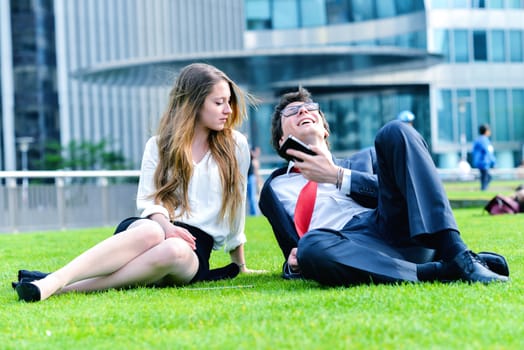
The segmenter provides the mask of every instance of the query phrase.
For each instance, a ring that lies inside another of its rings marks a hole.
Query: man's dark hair
[[[281,118],[281,113],[284,108],[291,103],[296,102],[313,102],[310,92],[306,88],[299,87],[297,92],[290,92],[285,94],[281,96],[279,103],[275,106],[274,111],[272,117],[272,126],[271,130],[272,136],[272,145],[274,149],[278,152],[280,146],[279,142],[283,135]],[[323,113],[319,109],[319,113],[322,119],[325,128],[329,133],[329,126],[325,117]]]
[[[480,135],[484,135],[489,129],[489,125],[485,124],[483,124],[479,126],[479,133]]]

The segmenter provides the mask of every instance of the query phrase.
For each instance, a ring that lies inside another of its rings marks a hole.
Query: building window
[[[510,125],[508,121],[508,106],[507,91],[502,89],[494,89],[494,100],[493,107],[494,117],[493,119],[495,123],[494,132],[493,131],[494,136],[493,139],[499,141],[509,141],[509,133]]]
[[[508,7],[511,8],[524,8],[524,0],[507,0],[508,2]]]
[[[469,62],[469,52],[470,52],[469,48],[468,31],[466,30],[454,30],[453,33],[454,62]]]
[[[397,15],[396,9],[394,1],[388,1],[384,2],[381,2],[377,7],[377,17],[380,18],[386,18],[393,17]]]
[[[438,141],[448,143],[453,142],[453,119],[451,97],[451,90],[441,90],[436,93],[438,93],[437,104],[438,126]]]
[[[502,62],[506,61],[505,46],[505,34],[503,30],[494,30],[490,32],[490,61],[497,62]]]
[[[470,0],[451,0],[452,2],[452,7],[455,8],[469,8],[470,6]]]
[[[488,6],[489,8],[498,9],[503,9],[504,7],[504,0],[488,0]]]
[[[432,9],[440,9],[447,8],[449,7],[449,3],[448,0],[431,0],[431,4],[430,5]]]
[[[273,21],[273,29],[283,29],[298,28],[299,26],[298,9],[297,0],[280,0],[273,2],[273,13],[272,17]]]
[[[474,60],[477,61],[486,61],[487,59],[487,50],[486,35],[486,31],[474,31],[473,34],[473,46]]]
[[[326,25],[327,19],[325,2],[322,0],[300,0],[300,14],[302,21],[302,27],[309,27],[322,26]]]
[[[485,8],[486,6],[486,0],[472,0],[472,7],[475,8]]]
[[[397,14],[402,14],[411,13],[419,11],[423,11],[425,9],[424,4],[424,0],[397,0],[395,1],[397,10]],[[385,2],[381,0],[377,0],[377,3],[380,3],[380,7]]]
[[[399,47],[414,48],[419,48],[424,49],[427,47],[426,42],[426,32],[412,32],[401,35],[395,36],[395,45]]]
[[[524,138],[524,89],[512,89],[512,111],[514,127],[514,139],[523,142]],[[524,154],[523,157],[524,160]]]
[[[433,48],[429,48],[436,53],[440,54],[444,56],[447,62],[450,62],[449,41],[449,30],[443,29],[438,29],[434,31],[433,38]]]
[[[350,0],[326,0],[326,4],[327,20],[328,24],[335,24],[346,23],[350,22],[350,4],[347,2]]]
[[[490,122],[489,94],[489,91],[486,89],[476,89],[475,92],[476,114],[477,125],[475,126],[477,127],[483,124],[489,124]]]
[[[522,62],[523,60],[523,38],[522,34],[523,32],[519,30],[511,30],[509,33],[509,43],[510,61],[513,62]]]
[[[375,5],[376,5],[375,1],[365,0],[351,0],[352,4],[352,11],[353,15],[352,18],[354,22],[358,22],[362,21],[371,20],[377,17],[376,12]]]
[[[246,7],[247,29],[252,30],[258,30],[269,29],[272,27],[271,20],[270,8],[270,4],[269,0],[246,0]]]
[[[458,121],[460,140],[462,143],[462,135],[466,136],[464,140],[472,141],[473,137],[476,133],[473,131],[472,120],[472,114],[471,107],[472,103],[470,90],[461,90],[457,90]]]

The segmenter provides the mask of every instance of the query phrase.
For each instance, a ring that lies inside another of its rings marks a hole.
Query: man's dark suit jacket
[[[351,177],[351,197],[360,204],[366,207],[375,208],[377,204],[378,190],[376,154],[374,148],[367,148],[345,159],[334,161],[337,165],[352,170]],[[276,177],[286,173],[288,167],[282,167],[274,171],[266,181],[261,191],[259,204],[261,211],[268,219],[286,260],[292,248],[296,247],[299,238],[294,225],[293,218],[288,215],[272,189],[270,183]]]

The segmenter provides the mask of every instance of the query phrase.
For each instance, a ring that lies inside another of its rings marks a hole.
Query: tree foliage
[[[48,170],[116,170],[131,169],[132,165],[127,161],[122,152],[110,149],[109,144],[107,140],[102,140],[98,142],[91,142],[85,141],[79,142],[72,140],[68,145],[64,147],[59,143],[55,141],[49,142],[46,146],[46,150],[42,168]]]

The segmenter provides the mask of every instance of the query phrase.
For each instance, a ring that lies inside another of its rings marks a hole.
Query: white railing
[[[136,214],[136,194],[139,171],[126,171],[0,171],[0,233],[49,230],[116,225],[122,219]]]
[[[0,233],[48,230],[55,230],[86,227],[114,226],[124,218],[136,215],[136,193],[139,174],[139,170],[120,170],[116,171],[0,171]],[[444,181],[472,181],[478,179],[478,169],[466,172],[456,169],[439,169],[439,174]],[[524,169],[520,168],[513,169],[493,169],[492,173],[495,179],[513,180],[524,179]],[[261,169],[260,174],[265,180],[274,169]]]

